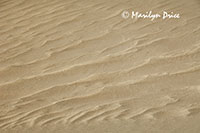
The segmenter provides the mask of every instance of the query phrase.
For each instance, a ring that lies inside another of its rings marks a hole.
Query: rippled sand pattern
[[[173,133],[199,133],[200,129],[200,121],[200,0],[153,0],[149,1],[141,0],[0,0],[0,133],[47,133],[51,132],[56,133]],[[181,19],[157,19],[153,21],[146,19],[122,19],[121,14],[123,10],[144,12],[152,10],[155,14],[164,11],[180,13]]]

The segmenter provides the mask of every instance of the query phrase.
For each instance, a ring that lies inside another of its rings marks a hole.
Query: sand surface
[[[200,8],[200,0],[0,0],[0,132],[3,133],[199,133],[200,129]],[[156,19],[152,21],[148,19],[126,19],[122,18],[121,13],[125,10],[143,12],[152,11],[159,14],[163,11],[179,13],[180,19]]]

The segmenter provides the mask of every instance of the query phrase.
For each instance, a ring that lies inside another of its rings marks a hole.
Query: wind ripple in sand
[[[132,126],[138,123],[143,123],[139,127],[138,131],[148,128],[151,131],[176,131],[185,126],[184,122],[188,122],[194,125],[199,122],[200,110],[200,32],[199,28],[200,24],[199,3],[195,0],[189,2],[185,0],[181,1],[161,1],[153,0],[145,5],[136,0],[132,1],[103,1],[97,0],[93,1],[79,0],[66,1],[60,0],[55,1],[43,0],[38,1],[30,0],[2,0],[0,3],[0,76],[0,131],[7,132],[12,130],[17,131],[20,127],[24,127],[25,132],[29,132],[28,128],[40,126],[45,127],[49,125],[55,128],[59,125],[70,126],[89,124],[99,125],[99,123],[107,122],[114,123],[121,123],[120,127],[124,127],[123,122],[128,122],[126,129],[132,129]],[[159,12],[164,10],[178,12],[181,14],[181,18],[177,20],[162,20],[150,21],[143,19],[137,20],[125,19],[121,18],[121,12],[128,9],[136,9],[143,12],[151,10],[155,12]],[[191,133],[200,128],[192,129],[191,124],[186,126]],[[111,127],[113,132],[116,132],[117,127]],[[73,132],[70,128],[65,128],[66,131]],[[153,126],[145,125],[146,122]],[[168,123],[174,123],[172,126]]]

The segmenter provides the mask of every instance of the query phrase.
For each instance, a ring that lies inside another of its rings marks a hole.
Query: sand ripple
[[[0,47],[0,132],[15,132],[18,130],[22,132],[30,132],[31,127],[45,127],[52,126],[47,130],[54,132],[60,126],[64,128],[61,132],[65,131],[70,133],[79,132],[93,132],[93,128],[89,129],[83,128],[80,126],[86,124],[96,127],[101,123],[108,122],[105,126],[110,124],[111,132],[132,132],[134,128],[138,132],[154,131],[165,132],[182,132],[180,128],[187,127],[186,132],[196,132],[199,128],[197,124],[200,120],[200,97],[200,8],[200,3],[196,0],[191,0],[191,2],[185,0],[181,1],[176,0],[162,1],[154,0],[144,5],[144,1],[130,0],[121,1],[119,0],[104,1],[96,0],[73,0],[69,1],[59,0],[54,1],[46,0],[0,0]],[[142,11],[150,11],[159,12],[163,10],[178,12],[181,14],[181,18],[177,20],[159,20],[151,21],[142,19],[134,20],[121,18],[121,11],[135,9]],[[32,132],[44,132],[46,129],[35,128]],[[103,132],[101,127],[94,132]],[[118,126],[112,124],[120,123]],[[72,128],[77,125],[81,127]],[[121,129],[117,129],[120,125]]]

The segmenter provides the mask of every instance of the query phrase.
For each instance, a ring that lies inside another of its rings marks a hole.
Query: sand
[[[0,132],[3,133],[198,133],[200,130],[199,122],[200,124],[200,0],[194,0],[82,0],[0,0]],[[132,11],[137,12],[144,13],[152,11],[155,14],[162,14],[163,11],[176,13],[180,14],[180,18],[156,18],[152,20],[148,18],[131,18],[134,16],[128,16]],[[127,11],[126,15],[124,19],[122,15],[123,11]]]

